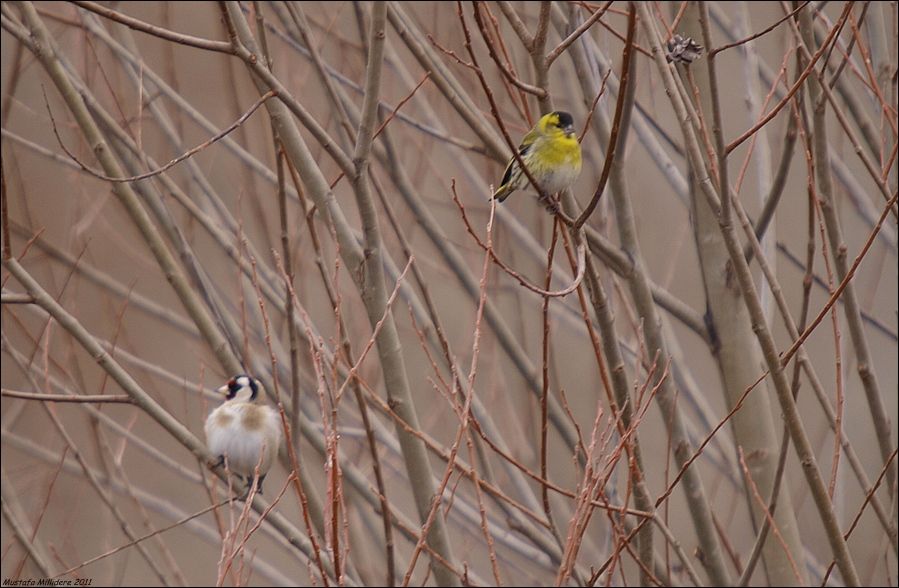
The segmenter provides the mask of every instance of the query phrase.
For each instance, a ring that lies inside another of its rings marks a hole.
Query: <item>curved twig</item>
[[[241,125],[268,99],[277,96],[277,91],[269,90],[258,99],[244,114],[233,123],[211,138],[170,161],[157,169],[139,175],[127,177],[112,177],[92,169],[82,162],[67,148],[59,134],[56,124],[45,93],[44,97],[47,110],[51,120],[53,132],[60,146],[66,153],[82,170],[99,179],[110,182],[117,183],[132,182],[147,179],[165,172],[169,169],[222,139]]]
[[[525,288],[542,296],[549,297],[563,297],[576,290],[584,278],[586,266],[586,245],[582,241],[578,246],[577,250],[578,254],[577,273],[572,283],[562,290],[552,291],[545,290],[531,283],[523,276],[511,268],[500,259],[491,245],[485,244],[475,232],[470,223],[463,205],[456,194],[455,185],[455,179],[452,184],[453,199],[460,211],[467,230],[483,250],[489,253],[492,260],[504,271],[519,282]]]
[[[228,54],[234,54],[231,43],[224,41],[216,41],[175,32],[165,28],[150,24],[93,2],[75,0],[74,4],[84,9],[124,25],[132,29],[166,40],[175,42],[181,45]]]

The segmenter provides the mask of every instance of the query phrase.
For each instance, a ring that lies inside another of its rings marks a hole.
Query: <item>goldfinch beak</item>
[[[226,396],[229,392],[229,388],[227,384],[220,387],[216,390],[219,395]]]

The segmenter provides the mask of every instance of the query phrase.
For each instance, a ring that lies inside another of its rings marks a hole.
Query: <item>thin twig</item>
[[[714,48],[709,50],[708,57],[712,57],[718,53],[727,50],[750,42],[770,32],[788,19],[794,16],[808,5],[811,0],[807,0],[795,9],[768,27],[743,39]]]
[[[626,108],[625,98],[629,95],[627,89],[631,81],[631,65],[633,50],[633,42],[636,31],[636,11],[632,8],[629,13],[627,35],[622,60],[622,65],[615,111],[613,122],[606,151],[606,156],[599,182],[591,200],[574,224],[574,230],[580,229],[594,211],[604,191],[606,183],[610,176],[616,154],[619,148],[619,134],[621,130],[622,117]]]
[[[111,177],[90,168],[79,160],[66,146],[60,136],[50,107],[45,95],[45,104],[51,120],[54,133],[60,146],[69,156],[76,163],[87,173],[99,179],[114,183],[133,182],[146,179],[163,173],[172,167],[185,160],[222,139],[240,126],[267,100],[278,94],[273,89],[264,94],[242,115],[233,123],[214,136],[170,161],[161,167],[139,175],[127,177]]]
[[[848,539],[857,526],[868,504],[869,504],[877,490],[883,482],[888,473],[891,466],[896,460],[899,449],[894,449],[887,459],[884,463],[878,476],[873,485],[865,492],[865,499],[859,509],[851,524],[845,533],[843,538]],[[837,562],[832,559],[822,580],[822,586],[826,586],[833,569]],[[894,516],[895,514],[895,505],[894,507]]]
[[[768,525],[780,543],[782,548],[786,554],[794,576],[797,582],[802,582],[804,576],[800,571],[794,556],[791,552],[774,519],[773,513],[768,510],[765,502],[759,492],[758,487],[751,475],[750,469],[746,462],[742,447],[738,447],[739,462],[750,490],[754,499],[762,510]]]
[[[799,348],[820,323],[834,304],[840,299],[843,292],[850,283],[855,274],[858,267],[866,255],[878,234],[883,223],[891,212],[893,207],[897,202],[898,193],[894,193],[892,197],[886,204],[879,219],[859,253],[838,286],[834,290],[827,302],[821,309],[816,317],[792,344],[788,349],[780,354],[780,360],[783,365],[787,365]]]
[[[569,46],[573,43],[604,15],[614,2],[608,0],[601,8],[597,10],[570,34],[558,45],[546,55],[545,60],[547,68],[563,53],[567,50]],[[626,41],[625,52],[627,52],[631,46],[630,42]]]
[[[128,395],[81,395],[51,394],[33,393],[2,388],[2,396],[31,400],[35,400],[47,402],[72,403],[118,403],[135,404],[134,400]]]
[[[756,124],[731,142],[726,146],[725,153],[728,154],[754,134],[774,118],[783,107],[787,105],[794,94],[803,86],[805,79],[815,71],[815,65],[824,54],[846,20],[852,5],[851,3],[847,3],[837,23],[832,29],[826,39],[812,57],[803,72],[799,75],[791,88],[783,98],[775,105],[773,109]]]
[[[455,179],[452,179],[451,186],[454,202],[459,209],[464,223],[469,233],[475,240],[479,247],[486,251],[494,262],[504,271],[516,280],[527,289],[542,296],[549,297],[564,297],[577,289],[584,277],[586,266],[585,258],[586,254],[586,245],[582,242],[578,247],[578,262],[576,275],[572,283],[561,290],[555,291],[547,291],[531,283],[523,276],[512,269],[499,258],[493,248],[484,242],[477,236],[468,219],[464,206],[455,191]]]
[[[504,76],[515,86],[521,90],[528,93],[541,98],[546,95],[546,91],[542,88],[523,82],[520,77],[513,72],[510,67],[502,62],[490,37],[485,23],[480,17],[480,8],[483,2],[474,2],[473,5],[474,16],[480,32],[488,49],[489,54]]]
[[[135,30],[186,46],[229,54],[233,53],[231,43],[224,41],[216,41],[179,33],[154,25],[145,22],[94,2],[75,0],[73,3],[84,9],[129,27]]]

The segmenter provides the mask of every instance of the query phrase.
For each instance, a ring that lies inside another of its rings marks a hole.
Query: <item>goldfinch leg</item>
[[[246,501],[249,496],[252,489],[252,479],[244,476],[239,476],[246,484],[245,490],[240,496],[237,500]]]
[[[249,496],[253,487],[254,478],[250,476],[241,476],[241,478],[246,484],[246,490],[239,499],[245,501]],[[256,481],[256,491],[259,495],[263,494],[262,486],[265,476],[266,475],[261,475]]]

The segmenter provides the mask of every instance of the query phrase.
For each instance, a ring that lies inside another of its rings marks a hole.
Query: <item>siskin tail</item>
[[[494,193],[492,197],[502,203],[512,192],[509,188],[508,183],[499,187]]]

